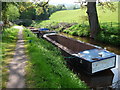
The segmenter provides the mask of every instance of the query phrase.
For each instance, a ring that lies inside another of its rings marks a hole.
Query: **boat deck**
[[[77,41],[71,38],[71,41],[70,38],[67,38],[63,36],[59,35],[48,35],[50,36],[46,36],[58,43],[71,50],[72,52],[71,51],[72,54],[76,53],[80,53],[78,52],[90,49],[96,49],[96,47],[88,45],[85,43]]]

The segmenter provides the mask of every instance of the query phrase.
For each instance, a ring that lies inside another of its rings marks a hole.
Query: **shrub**
[[[120,45],[120,36],[118,35],[116,35],[104,32],[105,31],[101,31],[97,36],[95,39],[104,43],[109,44],[115,45],[118,46]]]
[[[17,23],[15,24],[26,26],[30,26],[32,24],[32,20],[30,19],[23,19],[25,20],[21,19],[14,22]]]
[[[69,33],[70,32],[69,29],[66,29],[62,31],[65,33]]]
[[[77,36],[77,34],[78,36],[77,31],[69,31],[69,34],[75,36]]]
[[[86,26],[85,28],[85,26],[81,24],[76,24],[78,25],[74,25],[67,29],[62,32],[64,32],[72,35],[79,36],[89,36],[90,32],[88,29],[90,29]]]
[[[111,44],[117,46],[119,46],[120,44],[120,34],[119,27],[111,27],[108,25],[105,24],[101,26],[102,30],[103,31],[99,31],[101,32],[97,35],[96,40],[100,41],[107,44]]]

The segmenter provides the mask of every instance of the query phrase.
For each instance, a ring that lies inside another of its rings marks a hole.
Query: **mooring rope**
[[[67,59],[67,58],[72,59],[73,58],[77,58],[75,57],[71,57],[73,56],[69,57],[63,57]]]

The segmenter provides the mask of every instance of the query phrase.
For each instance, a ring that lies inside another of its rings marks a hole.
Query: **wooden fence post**
[[[83,22],[83,27],[84,25],[84,20]]]
[[[112,21],[111,23],[111,29],[112,27]]]

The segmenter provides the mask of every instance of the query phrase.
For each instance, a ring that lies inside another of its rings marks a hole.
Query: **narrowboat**
[[[32,27],[28,27],[28,29],[29,29],[35,34],[37,34],[38,39],[39,37],[43,37],[44,34],[48,34],[57,33],[56,31],[52,31],[47,28],[39,28],[39,29]]]
[[[28,27],[28,29],[29,29],[35,34],[39,33],[38,29],[33,27]]]
[[[115,67],[116,63],[116,54],[110,52],[104,49],[102,49],[102,48],[88,43],[82,42],[78,40],[71,38],[69,38],[65,36],[58,34],[44,34],[43,37],[45,39],[53,44],[69,55],[73,58],[72,60],[78,64],[76,65],[79,65],[83,70],[85,72],[92,75],[92,74],[105,70],[110,69]]]
[[[55,33],[56,34],[58,32],[54,31],[49,30],[51,29],[45,28],[40,28],[39,30],[39,34],[42,38],[44,34],[50,34]]]

